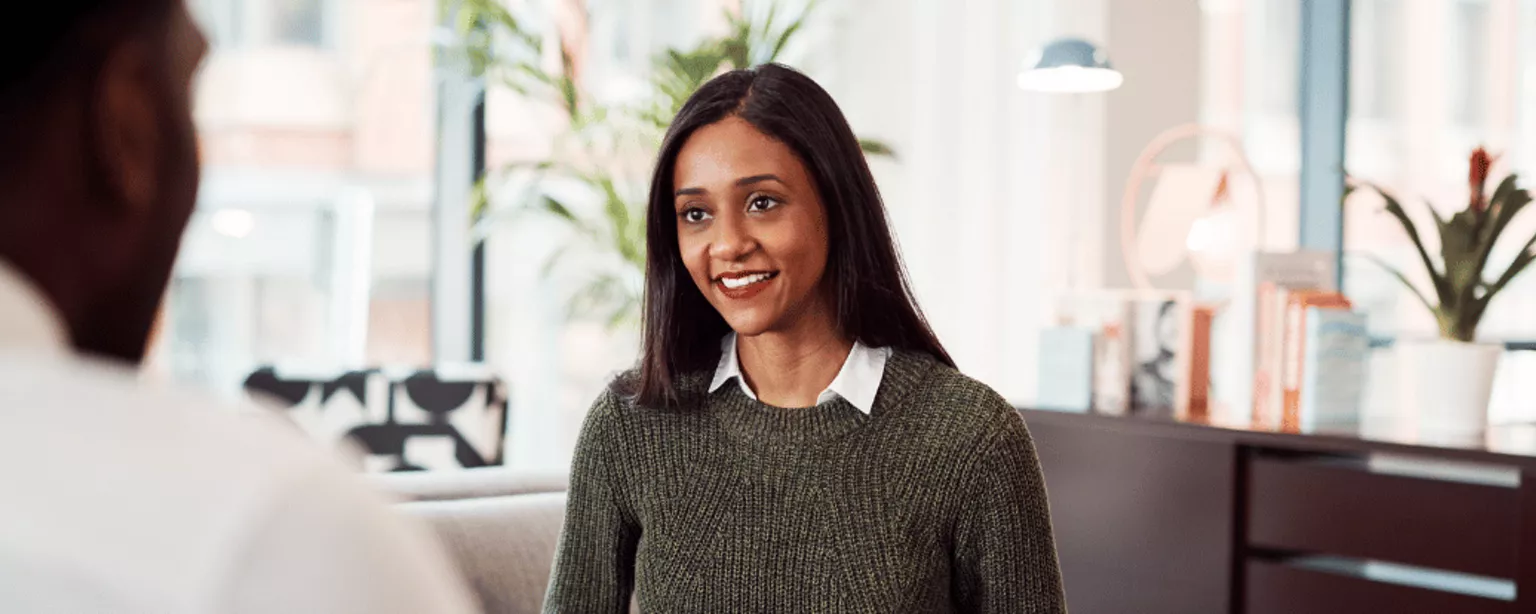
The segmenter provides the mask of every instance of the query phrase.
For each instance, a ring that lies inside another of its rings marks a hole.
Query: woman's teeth
[[[772,274],[765,273],[743,277],[733,278],[725,277],[721,278],[721,283],[728,289],[739,289],[758,282],[764,281],[772,277]]]

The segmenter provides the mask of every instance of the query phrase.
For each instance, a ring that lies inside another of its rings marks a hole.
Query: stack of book
[[[1256,366],[1254,376],[1252,416],[1255,426],[1286,431],[1310,430],[1318,426],[1356,424],[1359,417],[1359,403],[1363,393],[1369,342],[1364,315],[1353,311],[1350,301],[1340,292],[1264,281],[1258,290],[1255,338]]]
[[[1220,306],[1203,304],[1180,292],[1096,291],[1067,295],[1056,307],[1057,325],[1041,334],[1039,404],[1047,408],[1114,414],[1168,414],[1220,424],[1233,423],[1289,431],[1358,424],[1370,344],[1365,319],[1337,289],[1333,254],[1316,252],[1257,253],[1241,265],[1231,293]]]
[[[1071,296],[1061,305],[1059,325],[1042,333],[1040,386],[1042,403],[1062,408],[1085,409],[1116,416],[1131,413],[1152,415],[1167,414],[1203,416],[1208,403],[1211,309],[1193,305],[1186,294],[1103,291]],[[1087,397],[1076,396],[1086,386]]]

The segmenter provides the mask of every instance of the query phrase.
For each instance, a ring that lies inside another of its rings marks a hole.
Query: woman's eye
[[[709,219],[709,214],[701,208],[692,207],[685,210],[679,214],[681,219],[687,223],[698,223]]]
[[[778,200],[768,196],[759,195],[752,198],[749,202],[748,210],[757,212],[766,211],[773,208],[779,204]]]

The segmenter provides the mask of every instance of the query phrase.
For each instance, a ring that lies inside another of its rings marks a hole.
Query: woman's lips
[[[728,298],[738,300],[750,299],[760,293],[777,278],[778,272],[769,272],[732,273],[719,276],[713,284],[719,292]]]

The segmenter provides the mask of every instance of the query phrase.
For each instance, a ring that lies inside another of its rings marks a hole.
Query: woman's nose
[[[716,233],[710,249],[710,256],[716,260],[735,261],[744,258],[752,253],[757,248],[757,244],[742,220],[719,219],[714,226]]]

